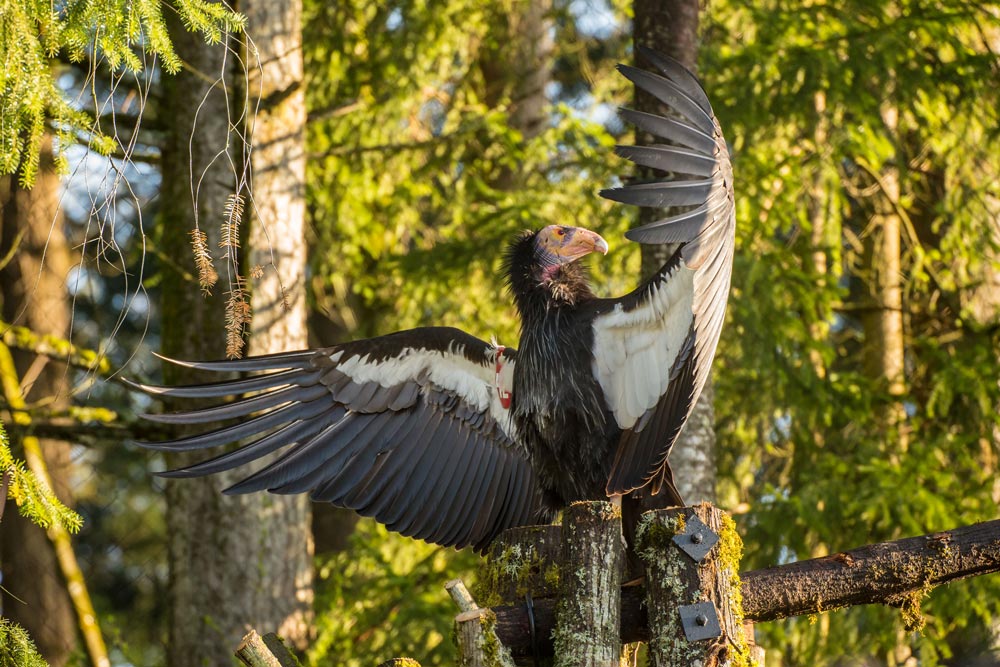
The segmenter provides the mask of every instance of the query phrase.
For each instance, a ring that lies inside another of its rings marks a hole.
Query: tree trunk
[[[896,458],[906,451],[905,413],[901,400],[906,391],[904,379],[904,345],[901,254],[901,220],[897,209],[900,205],[900,174],[897,166],[887,166],[880,176],[881,188],[875,199],[872,232],[866,239],[865,248],[866,268],[870,273],[868,285],[869,303],[862,321],[865,335],[864,358],[864,370],[873,381],[882,383],[890,400],[882,408],[879,418],[894,447],[888,454]],[[896,130],[898,111],[894,106],[887,104],[882,113],[887,130],[893,134]]]
[[[0,271],[3,321],[28,327],[36,332],[68,339],[70,315],[65,283],[71,262],[59,205],[60,179],[55,172],[49,138],[42,153],[36,183],[30,191],[20,188],[12,175],[0,178],[0,257],[6,257],[20,234],[24,234],[10,263]],[[44,530],[34,525],[14,511],[5,514],[0,535],[0,565],[3,575],[3,596],[2,615],[21,625],[35,641],[40,653],[52,667],[62,667],[78,644],[75,614],[51,544]],[[46,406],[56,410],[68,404],[68,385],[65,369],[44,357],[13,350],[19,377],[27,381],[26,398],[31,402],[47,399],[55,400]],[[57,496],[67,505],[72,505],[69,486],[71,467],[69,443],[42,439],[40,443]]]
[[[267,494],[232,497],[220,494],[241,475],[229,473],[208,478],[170,481],[167,485],[170,578],[168,664],[173,667],[231,664],[232,650],[252,625],[266,632],[279,629],[300,641],[310,598],[309,550],[306,529],[307,514],[301,506]],[[173,42],[186,67],[178,77],[164,77],[165,95],[164,121],[168,129],[163,155],[163,212],[157,228],[163,236],[161,248],[175,263],[165,265],[163,285],[163,350],[169,357],[203,359],[224,357],[225,347],[223,285],[217,286],[210,297],[202,296],[188,236],[196,221],[208,238],[208,250],[219,255],[220,228],[229,196],[237,191],[234,172],[243,170],[228,124],[238,122],[240,103],[232,98],[233,76],[223,68],[235,62],[231,54],[226,60],[226,47],[237,49],[240,45],[230,38],[224,44],[206,45],[201,35],[187,32],[176,22],[171,25]],[[206,375],[167,365],[164,379],[169,383],[207,381]],[[293,42],[284,45],[264,43],[280,36],[276,34],[260,37],[261,59],[275,52],[300,54]],[[203,455],[178,455],[167,462],[175,467],[207,458]],[[252,21],[249,29],[253,33],[279,27]],[[255,167],[265,179],[270,168],[259,160]],[[290,290],[298,287],[296,279],[283,276]],[[228,280],[227,267],[218,264],[223,281]],[[294,258],[281,258],[279,269]],[[268,192],[262,196],[278,198],[278,193]],[[191,206],[195,189],[198,202]],[[281,196],[295,197],[294,190]]]
[[[716,468],[713,392],[712,383],[709,379],[685,427],[672,450],[669,459],[676,486],[688,505],[714,501]],[[692,71],[696,71],[698,44],[699,0],[634,0],[633,40],[635,45],[647,46],[677,59]],[[677,248],[674,244],[642,245],[642,275],[644,279],[656,272]],[[660,114],[664,113],[663,105],[650,95],[637,91],[635,103],[637,110]],[[639,225],[648,223],[666,216],[665,212],[652,209],[640,209]],[[651,137],[637,133],[636,145],[651,143]]]
[[[307,264],[305,224],[305,127],[306,115],[303,79],[301,0],[243,0],[241,8],[247,16],[262,68],[250,67],[249,98],[262,100],[258,115],[249,117],[254,145],[251,157],[254,203],[249,212],[250,265],[264,267],[263,277],[253,283],[252,306],[254,316],[249,344],[250,354],[257,355],[307,348],[308,344],[305,272]],[[282,594],[277,598],[265,600],[259,611],[270,615],[271,625],[265,626],[304,651],[310,635],[313,602],[312,543],[310,504],[307,495],[281,496],[258,494],[254,499],[268,518],[266,557],[271,582]],[[253,50],[247,49],[247,61],[254,62]]]
[[[901,245],[902,222],[898,210],[900,204],[900,175],[898,165],[889,162],[878,176],[880,188],[874,199],[874,214],[870,225],[872,232],[865,238],[865,268],[869,273],[867,288],[869,301],[862,318],[865,339],[863,353],[863,364],[866,375],[887,393],[887,400],[876,408],[876,418],[888,444],[886,455],[897,463],[908,448],[905,409],[902,402],[906,389],[904,378],[905,351],[902,290]],[[896,646],[887,653],[886,660],[888,667],[914,667],[917,663],[905,631],[898,629]],[[899,111],[893,103],[886,102],[882,109],[882,118],[889,135],[896,135]]]

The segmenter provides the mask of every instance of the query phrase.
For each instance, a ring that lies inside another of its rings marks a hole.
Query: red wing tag
[[[499,345],[496,347],[495,366],[495,385],[501,405],[504,409],[509,409],[511,402],[511,393],[503,389],[501,383],[501,372],[504,363],[502,359],[502,355],[506,347]]]

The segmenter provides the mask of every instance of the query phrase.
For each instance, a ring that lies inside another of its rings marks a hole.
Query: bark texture
[[[668,457],[677,488],[688,504],[715,501],[716,466],[714,416],[712,383],[709,379],[688,421]],[[635,45],[647,46],[678,60],[692,71],[696,72],[698,46],[699,0],[635,0],[634,5],[633,40]],[[674,252],[676,244],[642,245],[642,273],[644,280],[656,272]],[[665,110],[662,104],[649,94],[637,90],[635,104],[637,110],[663,115]],[[666,211],[651,209],[640,209],[639,224],[646,224],[666,216]],[[652,143],[650,136],[637,133],[636,145]],[[639,179],[650,175],[639,172]]]
[[[742,624],[742,611],[735,595],[739,581],[736,573],[741,553],[741,545],[731,521],[725,526],[726,519],[721,511],[706,504],[691,508],[680,508],[650,512],[644,515],[637,535],[639,553],[646,566],[646,601],[649,625],[649,660],[652,665],[665,666],[702,664],[709,665],[727,663],[732,646],[741,654],[748,652]],[[722,635],[714,639],[688,640],[679,612],[681,606],[692,605],[703,601],[714,602]],[[699,563],[687,555],[673,540],[695,516],[721,539]]]
[[[171,481],[167,485],[170,578],[168,664],[173,667],[231,664],[232,649],[252,626],[268,630],[285,629],[291,636],[304,620],[309,578],[300,566],[309,553],[298,518],[291,527],[284,500],[267,494],[233,497],[220,494],[239,477],[234,473],[205,478]],[[169,357],[197,359],[222,358],[225,353],[224,296],[228,265],[216,260],[222,282],[207,299],[200,293],[189,238],[196,221],[208,237],[208,248],[217,254],[227,197],[236,191],[235,172],[243,169],[228,123],[238,121],[240,105],[231,98],[234,88],[231,73],[223,70],[227,47],[237,49],[239,44],[206,45],[201,35],[189,33],[176,23],[171,25],[174,45],[186,66],[180,76],[164,78],[165,94],[163,117],[167,132],[162,161],[164,209],[157,228],[163,235],[161,247],[175,263],[165,265],[163,287],[163,350]],[[164,379],[171,384],[208,381],[206,375],[167,366]],[[204,459],[205,455],[177,455],[166,462],[173,467]],[[258,32],[257,19],[251,18],[250,34],[264,34],[267,24]]]
[[[305,274],[308,265],[305,226],[305,128],[306,114],[303,84],[301,0],[243,0],[240,8],[248,17],[255,45],[248,49],[248,56],[256,52],[261,68],[252,68],[249,84],[250,100],[260,99],[259,114],[249,116],[254,147],[251,157],[253,200],[249,218],[250,226],[249,240],[251,265],[266,267],[261,278],[253,283],[252,306],[254,315],[248,352],[257,355],[307,348],[308,344]],[[252,500],[267,517],[269,586],[283,595],[269,600],[258,611],[268,614],[273,626],[260,626],[272,629],[299,649],[306,649],[310,636],[313,596],[312,543],[310,504],[307,495],[267,496],[260,494]]]
[[[485,559],[484,568],[478,579],[480,600],[486,606],[515,603],[524,600],[525,594],[530,593],[533,598],[552,597],[558,595],[558,564],[562,558],[562,526],[555,524],[512,528],[505,531],[491,544]]]
[[[248,667],[300,667],[300,663],[289,650],[280,637],[274,633],[269,633],[262,638],[255,630],[251,630],[244,638],[234,653],[237,658]]]
[[[485,608],[476,608],[459,614],[455,620],[455,637],[458,650],[460,667],[513,667],[514,663],[508,650],[498,640],[495,630],[496,617],[492,610]]]
[[[882,409],[880,417],[887,432],[896,435],[896,451],[888,452],[895,457],[906,451],[908,444],[904,424],[906,416],[902,401],[906,388],[904,377],[905,350],[903,310],[903,277],[901,265],[902,221],[898,211],[900,206],[900,175],[898,166],[888,164],[879,177],[880,192],[873,198],[874,213],[870,225],[872,232],[865,240],[865,265],[870,272],[868,283],[868,304],[862,319],[865,337],[864,354],[864,367],[867,375],[884,386],[890,400]],[[882,110],[883,122],[890,133],[895,135],[898,121],[898,108],[887,103]]]
[[[821,612],[848,606],[879,603],[903,607],[905,613],[918,613],[920,599],[934,587],[956,580],[1000,571],[1000,519],[938,533],[870,545],[833,555],[750,572],[743,575],[744,608],[747,618],[760,621]]]
[[[902,607],[905,614],[918,614],[919,600],[936,586],[956,580],[1000,571],[1000,519],[943,532],[870,545],[829,556],[748,572],[740,575],[745,620],[757,622],[813,613],[862,604],[886,604]],[[494,608],[499,639],[517,657],[532,655],[526,607],[522,604]],[[623,643],[650,640],[645,590],[637,585],[622,588],[621,639]],[[552,643],[548,640],[555,621],[555,599],[535,599],[533,611],[540,655],[552,655]]]
[[[557,622],[554,637],[556,667],[608,667],[619,664],[621,653],[620,628],[620,606],[622,575],[625,562],[620,508],[607,501],[583,501],[571,504],[563,513],[563,542]]]
[[[0,296],[2,300],[2,318],[5,322],[24,326],[40,334],[49,334],[65,339],[69,337],[70,310],[65,283],[72,261],[64,231],[59,205],[60,180],[54,169],[49,139],[42,151],[36,183],[30,191],[20,188],[15,177],[0,176],[0,257],[5,257],[18,244],[9,264],[0,270]],[[2,615],[21,625],[34,640],[41,654],[52,667],[63,666],[78,645],[74,610],[51,543],[45,531],[23,518],[15,511],[9,511],[0,527],[0,569],[2,573]],[[65,367],[47,358],[23,351],[13,350],[17,373],[26,385],[25,398],[30,404],[45,399],[47,408],[60,409],[68,404],[68,385]],[[68,443],[42,438],[40,445],[56,494],[66,505],[73,506],[69,485],[71,470],[70,447]]]
[[[497,15],[496,20],[505,23],[506,30],[496,32],[505,37],[486,44],[480,59],[480,65],[486,84],[486,102],[490,108],[506,103],[510,106],[510,124],[521,132],[526,139],[537,136],[544,128],[549,119],[545,111],[548,101],[544,91],[552,76],[554,45],[552,39],[552,0],[526,0],[513,4],[510,9]],[[505,173],[496,187],[506,189],[516,185],[515,173]]]

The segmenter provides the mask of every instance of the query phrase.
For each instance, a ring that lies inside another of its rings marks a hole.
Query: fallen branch
[[[826,611],[849,606],[878,603],[901,607],[919,615],[918,600],[936,586],[956,580],[1000,571],[1000,519],[943,532],[865,546],[830,556],[747,572],[741,575],[744,614],[747,621],[759,622]],[[494,608],[497,636],[515,657],[532,655],[529,618],[524,604]],[[622,589],[621,639],[623,643],[649,640],[649,631],[642,586],[629,586]],[[552,655],[551,635],[555,616],[555,598],[536,599],[533,608],[536,641],[539,655]]]

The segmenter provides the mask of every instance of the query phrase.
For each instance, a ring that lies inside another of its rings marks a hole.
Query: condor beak
[[[607,242],[598,234],[592,231],[581,228],[577,228],[568,249],[572,255],[578,257],[595,251],[606,255],[609,249]]]
[[[555,225],[551,225],[537,232],[536,243],[538,260],[542,265],[555,266],[566,264],[595,251],[606,254],[609,248],[607,243],[599,234],[583,228]]]
[[[594,250],[599,252],[603,255],[607,254],[609,250],[609,247],[606,241],[600,236],[595,233]]]

